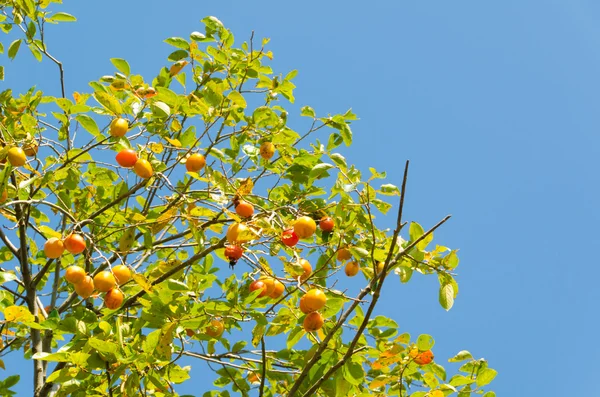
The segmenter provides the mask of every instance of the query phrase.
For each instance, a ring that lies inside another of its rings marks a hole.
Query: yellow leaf
[[[177,207],[173,206],[166,212],[159,216],[151,228],[152,233],[155,234],[160,231],[175,219],[178,210]]]
[[[237,190],[237,195],[241,197],[248,195],[252,193],[253,185],[252,179],[251,178],[247,178],[246,180],[240,183],[240,185]]]
[[[4,314],[6,321],[11,322],[33,322],[35,318],[28,309],[22,306],[17,306],[13,305],[8,307],[4,309]]]
[[[182,127],[181,123],[177,120],[179,119],[173,119],[173,120],[171,124],[171,130],[175,132],[177,132],[181,131]],[[180,143],[177,139],[176,141]]]
[[[143,215],[139,213],[132,213],[130,216],[130,221],[135,222],[144,222],[146,219],[147,218]]]
[[[164,146],[160,143],[156,143],[152,142],[148,144],[148,146],[153,153],[159,154],[163,152],[164,148]]]
[[[77,92],[74,92],[73,95],[73,97],[75,101],[78,104],[79,103],[81,99],[81,95]]]
[[[134,273],[132,276],[133,280],[143,289],[148,293],[152,292],[152,286],[144,275],[138,273]]]
[[[38,228],[41,230],[45,237],[50,238],[50,237],[61,238],[61,233],[60,233],[49,227],[45,225],[40,225]]]
[[[230,218],[234,220],[239,223],[240,221],[241,223],[241,218],[235,213],[234,213],[226,208],[223,208],[224,213]]]
[[[5,367],[4,361],[2,360],[0,360],[0,368],[5,369],[3,370],[7,369]]]
[[[173,139],[166,137],[165,136],[165,140],[171,144],[172,145],[179,148],[179,147],[183,147],[182,146],[181,142],[177,139]]]
[[[389,381],[387,377],[385,377],[379,376],[370,383],[369,387],[372,389],[376,389],[386,385]]]

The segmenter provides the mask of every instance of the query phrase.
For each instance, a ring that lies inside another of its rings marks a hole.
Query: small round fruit
[[[37,155],[38,151],[38,145],[34,143],[30,143],[23,147],[24,153],[29,157],[33,157]]]
[[[86,275],[86,273],[84,269],[78,266],[74,265],[72,266],[71,266],[66,269],[65,278],[69,283],[74,284],[75,284],[79,283],[85,279]]]
[[[312,312],[306,305],[306,302],[304,294],[300,299],[299,303],[299,307],[301,311],[305,314]]]
[[[283,244],[289,247],[293,247],[294,246],[298,243],[299,239],[297,235],[292,229],[288,229],[283,232],[282,236],[282,240]]]
[[[133,168],[136,175],[143,179],[147,179],[151,177],[153,175],[153,171],[151,163],[148,160],[144,159],[138,159],[134,165]]]
[[[384,270],[385,264],[384,262],[378,262],[377,267],[377,274],[379,274]]]
[[[94,290],[94,282],[92,278],[88,275],[80,282],[76,284],[74,284],[74,287],[75,291],[81,298],[86,299],[91,296]]]
[[[311,289],[304,295],[305,303],[306,308],[311,311],[317,311],[321,309],[325,306],[327,299],[325,293],[318,289]]]
[[[334,222],[333,218],[326,216],[319,221],[319,226],[322,231],[328,233],[333,231],[334,227]]]
[[[263,142],[260,147],[259,152],[262,158],[269,160],[274,156],[275,151],[275,147],[273,143],[269,142]]]
[[[224,324],[220,321],[216,319],[212,319],[209,326],[205,329],[205,334],[213,338],[221,338],[219,337],[223,334],[224,328]]]
[[[273,284],[273,288],[269,295],[271,298],[276,299],[280,298],[285,290],[285,287],[283,283],[276,279],[274,279]]]
[[[114,137],[120,137],[124,136],[127,132],[129,128],[129,124],[127,120],[123,118],[116,118],[111,122],[110,127],[110,135]]]
[[[249,227],[242,223],[234,223],[230,225],[227,231],[226,236],[227,239],[230,244],[240,244],[248,242],[252,239],[252,234],[250,231]]]
[[[324,320],[321,314],[317,312],[313,312],[308,314],[305,318],[303,322],[303,326],[306,332],[312,332],[317,331],[322,328],[323,324],[324,324]]]
[[[258,374],[254,372],[250,372],[247,377],[247,381],[252,384],[256,384],[260,383],[260,378]]]
[[[44,247],[44,252],[47,258],[53,259],[58,258],[62,255],[65,249],[63,241],[55,237],[51,237],[45,242]]]
[[[197,172],[199,171],[205,166],[206,162],[205,157],[201,154],[196,153],[189,156],[185,164],[187,171],[192,172]]]
[[[427,350],[418,354],[414,359],[414,362],[418,364],[419,365],[426,365],[432,362],[434,358],[434,356],[431,350]]]
[[[238,204],[237,204],[235,208],[236,212],[240,217],[247,218],[252,216],[254,212],[254,208],[252,204],[244,200],[240,200]]]
[[[8,152],[7,156],[8,160],[12,166],[16,167],[24,165],[26,162],[26,156],[24,150],[19,147],[12,147],[12,148],[8,150]]]
[[[65,238],[63,242],[66,250],[75,255],[80,253],[84,251],[86,247],[86,242],[82,235],[78,234],[71,234]]]
[[[259,279],[259,280],[263,282],[266,287],[266,296],[271,296],[274,290],[275,286],[274,284],[275,280],[273,277],[269,276],[264,276]]]
[[[345,248],[343,248],[337,251],[337,259],[340,261],[349,260],[352,256],[349,250]]]
[[[134,166],[138,160],[138,156],[136,151],[131,149],[124,149],[117,153],[115,159],[119,165],[126,168],[130,168]]]
[[[360,268],[358,263],[355,261],[351,261],[346,264],[345,269],[345,273],[348,277],[352,277],[358,274]]]
[[[316,225],[315,221],[311,218],[307,216],[303,216],[298,218],[294,224],[294,230],[297,235],[300,239],[305,239],[311,237],[315,233],[316,229]]]
[[[113,266],[112,271],[115,279],[118,285],[121,285],[127,282],[131,279],[131,272],[129,268],[127,266],[123,265],[118,265],[114,267]]]
[[[231,261],[232,260],[236,260],[240,259],[243,255],[243,251],[244,251],[242,247],[238,245],[227,245],[225,249],[225,257]]]
[[[299,262],[298,262],[303,269],[303,273],[300,277],[301,281],[305,281],[311,275],[313,270],[311,265],[310,262],[305,259],[300,259]]]
[[[114,288],[116,284],[115,276],[109,271],[105,270],[105,271],[100,272],[94,276],[94,284],[96,289],[101,292],[107,292]]]
[[[104,303],[106,307],[112,310],[114,310],[118,308],[122,305],[124,299],[124,295],[123,294],[119,289],[115,288],[109,290],[106,294],[104,298]]]
[[[265,280],[255,280],[250,284],[249,288],[250,292],[253,292],[260,289],[261,291],[258,297],[263,297],[268,295],[268,287],[264,281]]]

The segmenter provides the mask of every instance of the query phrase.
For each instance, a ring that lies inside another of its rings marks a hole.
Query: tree
[[[283,76],[272,72],[266,38],[259,45],[253,38],[236,48],[233,34],[215,17],[204,18],[205,32],[165,40],[176,49],[168,57],[168,64],[150,81],[132,72],[125,59],[111,59],[117,71],[90,83],[92,93],[65,93],[63,66],[43,37],[48,24],[76,21],[70,14],[48,10],[53,1],[17,0],[0,4],[3,31],[21,35],[7,46],[10,60],[26,45],[37,60],[58,68],[59,96],[48,96],[33,88],[18,97],[10,89],[0,93],[2,151],[0,252],[1,354],[8,357],[22,354],[33,363],[34,396],[135,395],[177,396],[174,386],[189,379],[189,368],[178,365],[184,356],[205,362],[215,372],[214,391],[202,390],[205,396],[251,395],[270,396],[440,396],[480,394],[497,373],[483,361],[462,350],[450,362],[465,362],[451,378],[433,356],[433,337],[399,334],[394,320],[376,313],[380,293],[391,277],[408,283],[414,272],[438,276],[440,305],[450,310],[459,290],[452,273],[458,265],[457,251],[432,243],[433,233],[449,216],[426,231],[417,222],[404,222],[403,209],[408,173],[407,161],[401,188],[382,181],[386,174],[373,170],[367,179],[336,150],[352,143],[353,112],[322,116],[306,105],[298,118],[290,121],[283,105],[293,100],[295,70]],[[374,214],[388,214],[393,204],[397,201],[395,230],[379,229]],[[348,279],[360,273],[365,285],[355,297],[337,289]],[[8,395],[19,379],[15,375],[0,382],[0,395]],[[230,275],[223,279],[214,273],[230,265]],[[307,128],[298,133],[295,128],[307,122]]]

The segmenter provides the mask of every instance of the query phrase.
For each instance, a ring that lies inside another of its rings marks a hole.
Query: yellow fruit
[[[205,334],[211,337],[216,338],[221,338],[219,337],[223,334],[224,328],[224,324],[220,321],[216,319],[212,319],[209,326],[205,329]]]
[[[313,270],[311,264],[305,259],[300,259],[298,263],[300,264],[304,271],[302,275],[300,277],[301,281],[305,281],[311,275]]]
[[[84,269],[78,266],[73,265],[73,266],[68,267],[65,274],[65,278],[69,283],[73,284],[77,284],[81,282],[85,279],[86,275],[86,273]]]
[[[262,158],[269,160],[274,156],[275,151],[275,147],[273,143],[269,142],[263,142],[260,147],[259,152]]]
[[[338,251],[337,252],[337,259],[340,261],[349,260],[352,256],[349,250],[345,248],[343,248]]]
[[[113,288],[107,292],[104,299],[104,303],[106,307],[112,310],[114,310],[118,308],[122,305],[124,299],[124,295],[123,294],[119,289],[115,288]]]
[[[201,154],[196,153],[191,155],[187,158],[185,165],[187,171],[193,172],[197,172],[199,171],[205,166],[206,162],[205,157]]]
[[[345,267],[345,273],[348,277],[352,277],[358,274],[360,268],[358,263],[355,261],[351,261],[353,262],[348,262]]]
[[[242,223],[234,223],[230,225],[227,231],[226,236],[227,239],[230,244],[240,244],[245,243],[252,240],[252,233],[249,228],[249,227]]]
[[[144,159],[138,159],[133,168],[135,173],[135,174],[144,179],[150,178],[153,174],[153,171],[151,163],[148,160]]]
[[[377,267],[377,274],[379,274],[384,270],[385,264],[384,262],[378,262]]]
[[[125,283],[131,279],[131,272],[129,268],[127,266],[123,265],[118,265],[114,267],[113,268],[113,274],[115,278],[117,283],[120,285]]]
[[[48,239],[44,245],[44,252],[47,258],[52,259],[60,257],[63,253],[65,249],[63,241],[55,237],[53,237]]]
[[[304,304],[306,308],[310,311],[317,311],[323,308],[326,304],[327,299],[325,294],[321,290],[317,289],[310,289],[304,296]]]
[[[22,148],[16,147],[12,147],[8,152],[7,156],[8,160],[12,166],[16,167],[24,165],[26,162],[26,155]]]
[[[120,137],[124,136],[127,132],[129,128],[129,124],[127,120],[123,118],[117,118],[112,121],[110,125],[110,135],[116,137]]]
[[[94,285],[97,290],[101,292],[107,292],[116,286],[116,282],[115,278],[111,272],[106,270],[99,273],[94,276]]]
[[[295,221],[294,226],[294,231],[300,239],[310,238],[315,232],[316,230],[316,222],[311,218],[307,216],[302,216]]]
[[[81,298],[86,299],[91,296],[94,290],[94,283],[92,278],[88,275],[80,282],[76,284],[74,284],[74,287],[75,291]]]
[[[321,314],[317,312],[313,312],[308,314],[305,318],[303,322],[303,326],[306,332],[313,332],[318,330],[321,329],[324,323],[324,320]]]

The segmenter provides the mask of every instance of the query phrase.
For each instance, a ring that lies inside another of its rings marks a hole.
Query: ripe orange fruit
[[[250,292],[253,292],[260,289],[261,291],[258,296],[259,297],[263,297],[268,295],[269,294],[267,285],[264,281],[259,279],[252,282],[249,287]]]
[[[360,268],[358,263],[355,261],[350,261],[352,262],[348,262],[345,267],[345,273],[348,277],[352,277],[358,274]]]
[[[431,350],[427,350],[418,354],[414,359],[415,360],[413,361],[419,365],[426,365],[432,362],[434,358],[434,356]]]
[[[305,281],[312,273],[312,267],[310,263],[305,259],[300,259],[299,262],[304,271],[302,275],[300,276],[301,280],[301,281]]]
[[[116,118],[111,122],[109,132],[111,136],[116,137],[120,137],[124,136],[127,132],[129,128],[129,124],[127,120],[123,118]]]
[[[30,143],[23,147],[23,149],[25,154],[29,157],[35,157],[38,152],[38,145],[35,143]]]
[[[276,279],[275,278],[273,282],[273,286],[272,290],[269,295],[271,298],[276,299],[280,298],[285,290],[285,287],[283,283]]]
[[[331,232],[334,228],[334,221],[331,217],[325,216],[321,218],[319,222],[319,226],[322,231],[327,233]]]
[[[193,172],[197,172],[201,170],[205,165],[206,163],[205,158],[202,154],[196,153],[194,153],[188,157],[185,166],[187,170],[188,171]]]
[[[136,151],[131,149],[124,149],[117,153],[115,158],[117,162],[120,166],[128,168],[133,167],[138,160],[138,156]]]
[[[131,272],[129,268],[127,266],[123,265],[118,265],[114,267],[113,266],[112,271],[115,279],[118,284],[121,285],[125,283],[131,279]]]
[[[301,311],[305,314],[312,312],[306,305],[305,295],[303,295],[300,299],[299,303],[299,307]]]
[[[133,167],[135,174],[144,179],[148,179],[149,178],[153,175],[153,171],[151,163],[148,160],[144,159],[138,159],[134,165]]]
[[[105,270],[105,271],[100,272],[94,276],[94,284],[96,289],[101,292],[107,292],[115,287],[116,283],[115,277],[113,275],[110,271]]]
[[[315,221],[311,218],[307,216],[303,216],[298,218],[294,224],[294,231],[300,239],[310,238],[315,232],[316,230],[316,225]]]
[[[91,296],[94,290],[94,284],[93,279],[88,274],[82,281],[76,284],[74,284],[74,287],[75,291],[81,298],[86,299]]]
[[[86,277],[86,273],[84,269],[78,266],[74,265],[69,267],[68,267],[65,274],[65,278],[69,283],[74,284],[80,283]]]
[[[63,241],[55,237],[51,237],[45,242],[44,247],[44,252],[47,258],[52,258],[50,259],[58,258],[62,255],[65,249]]]
[[[306,332],[313,332],[318,330],[321,329],[324,323],[324,320],[321,314],[317,312],[313,312],[308,314],[305,318],[303,322],[303,326]]]
[[[263,142],[260,147],[259,152],[262,158],[269,160],[274,156],[275,151],[275,147],[273,143],[269,142]]]
[[[122,305],[124,299],[124,295],[123,294],[120,290],[116,288],[111,288],[106,294],[104,298],[104,303],[106,307],[112,310],[114,310],[118,308]]]
[[[66,250],[75,255],[80,253],[84,251],[86,247],[86,243],[82,235],[76,234],[71,234],[65,238],[63,242]]]
[[[252,204],[244,200],[240,200],[236,206],[235,209],[236,212],[240,217],[247,218],[252,216],[254,212],[254,208]]]
[[[252,234],[249,228],[245,224],[241,223],[234,223],[229,226],[226,235],[226,237],[229,243],[234,244],[240,244],[245,243],[252,240]]]
[[[225,249],[225,257],[230,260],[236,260],[240,259],[243,255],[243,249],[241,246],[237,245],[227,245]]]
[[[352,256],[349,250],[345,248],[343,248],[337,251],[337,259],[340,261],[349,260]]]
[[[223,334],[224,328],[224,324],[220,321],[216,319],[212,319],[209,326],[205,329],[205,334],[211,337],[216,338],[221,338],[219,337]]]
[[[282,241],[286,246],[291,247],[295,246],[298,242],[299,241],[299,237],[297,235],[292,229],[288,229],[283,232],[282,237]]]
[[[313,311],[317,311],[321,309],[325,306],[327,299],[325,293],[318,289],[311,289],[304,295],[305,305],[308,310]]]
[[[19,147],[12,147],[12,148],[8,150],[7,156],[8,160],[12,166],[16,167],[24,165],[26,162],[26,156],[24,150]]]

